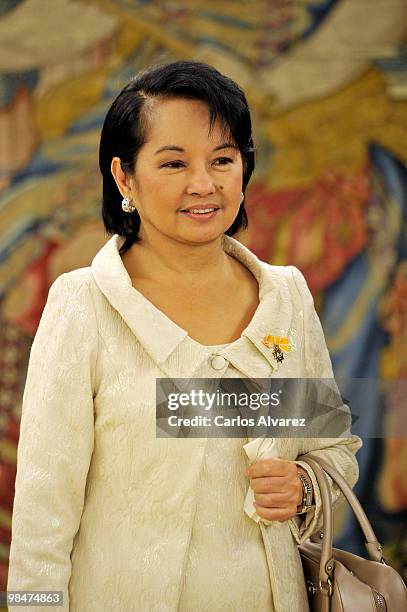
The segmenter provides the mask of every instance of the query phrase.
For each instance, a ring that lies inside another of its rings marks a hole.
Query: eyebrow
[[[172,151],[185,152],[185,150],[181,147],[174,145],[167,145],[160,148],[156,151],[155,151],[154,155],[156,155],[164,151]],[[223,149],[229,148],[238,149],[237,145],[233,143],[224,143],[214,148],[213,151],[217,151]]]

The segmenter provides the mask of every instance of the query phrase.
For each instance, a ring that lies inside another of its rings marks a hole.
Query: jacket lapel
[[[97,285],[113,308],[118,312],[145,349],[155,362],[164,362],[173,350],[186,336],[187,332],[174,323],[139,292],[134,287],[119,254],[119,249],[124,241],[123,237],[115,234],[99,251],[94,258],[91,265],[92,274]]]

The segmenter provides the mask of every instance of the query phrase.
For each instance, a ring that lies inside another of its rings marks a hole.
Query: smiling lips
[[[192,208],[186,209],[180,211],[189,217],[196,218],[209,218],[213,217],[219,208],[214,206],[197,206]]]

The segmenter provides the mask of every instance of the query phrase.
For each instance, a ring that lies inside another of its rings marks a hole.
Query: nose
[[[206,168],[202,168],[196,170],[190,174],[187,188],[187,193],[190,195],[207,195],[215,192],[216,188],[215,183],[211,175]]]

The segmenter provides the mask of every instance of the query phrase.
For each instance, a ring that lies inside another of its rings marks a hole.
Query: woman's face
[[[134,176],[129,179],[132,201],[138,212],[141,220],[140,234],[142,238],[166,237],[184,243],[200,244],[217,239],[230,227],[237,215],[240,206],[242,187],[243,167],[241,153],[230,137],[225,136],[218,119],[209,135],[209,110],[206,104],[200,101],[177,98],[154,102],[150,115],[147,141],[140,150],[137,158]],[[215,212],[194,214],[187,211],[195,208],[205,209],[216,208]]]

